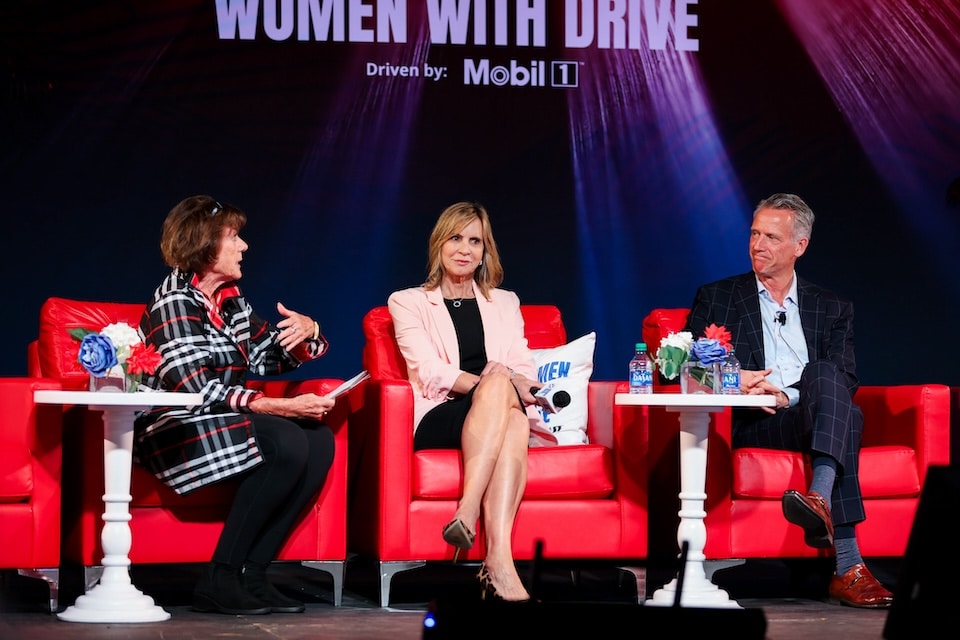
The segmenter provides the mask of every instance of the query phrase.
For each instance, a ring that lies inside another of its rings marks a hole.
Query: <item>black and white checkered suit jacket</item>
[[[697,292],[687,320],[686,330],[691,331],[695,339],[703,336],[704,329],[712,323],[724,326],[731,332],[734,349],[743,369],[762,370],[765,363],[760,302],[755,273],[750,272],[701,286]],[[853,332],[853,306],[851,302],[835,293],[798,277],[797,287],[799,311],[807,348],[809,360],[831,360],[846,377],[851,397],[859,385],[856,373]]]

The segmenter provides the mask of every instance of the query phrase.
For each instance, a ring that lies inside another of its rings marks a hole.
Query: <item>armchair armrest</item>
[[[913,449],[916,453],[921,483],[928,467],[932,465],[948,465],[950,457],[950,391],[948,386],[940,384],[923,384],[919,385],[860,386],[854,400],[863,410],[865,422],[862,446],[899,445]]]
[[[352,413],[350,419],[350,434],[351,468],[357,476],[350,479],[350,504],[351,541],[361,551],[376,553],[378,557],[408,554],[408,549],[379,549],[378,544],[390,545],[395,541],[406,540],[406,536],[389,536],[381,529],[389,524],[392,529],[409,530],[409,522],[413,466],[413,390],[407,380],[382,379],[365,381],[355,389],[361,391],[362,400]],[[369,519],[380,519],[373,527]]]
[[[4,524],[0,529],[0,567],[29,569],[58,567],[60,559],[62,445],[62,408],[57,405],[36,404],[33,391],[63,388],[59,381],[48,379],[17,377],[0,379],[0,404],[4,420],[0,424],[0,517]]]
[[[591,443],[613,448],[615,440],[615,431],[616,415],[614,397],[621,383],[609,381],[590,381],[588,385],[588,417],[587,434]]]
[[[258,379],[249,381],[247,386],[252,389],[256,389],[271,397],[290,397],[305,393],[314,393],[321,395],[328,393],[337,387],[343,381],[338,379],[319,378],[321,379],[291,380],[269,379]]]

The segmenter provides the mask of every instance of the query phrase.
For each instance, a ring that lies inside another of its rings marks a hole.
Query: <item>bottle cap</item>
[[[637,350],[646,350],[646,344],[642,342],[638,343],[636,343],[635,348]]]

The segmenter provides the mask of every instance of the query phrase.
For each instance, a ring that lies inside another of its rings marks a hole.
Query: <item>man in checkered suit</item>
[[[776,408],[734,410],[732,440],[733,447],[761,447],[805,452],[811,459],[814,474],[809,487],[784,492],[783,511],[787,520],[804,528],[806,544],[820,548],[833,547],[836,553],[836,572],[829,585],[830,600],[850,606],[876,608],[889,607],[893,596],[866,568],[855,538],[855,525],[866,519],[858,477],[858,460],[862,437],[863,414],[852,399],[859,385],[856,375],[853,335],[853,302],[797,276],[794,266],[809,244],[814,218],[812,210],[799,196],[781,193],[762,200],[755,209],[748,242],[752,271],[699,287],[688,317],[686,330],[699,337],[712,322],[731,331],[734,351],[742,365],[741,382],[742,393],[775,395],[777,399]]]

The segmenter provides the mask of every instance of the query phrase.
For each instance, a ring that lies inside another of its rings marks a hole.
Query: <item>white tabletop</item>
[[[776,403],[776,397],[772,395],[736,395],[702,394],[663,393],[641,394],[617,393],[615,397],[615,405],[634,405],[705,408],[716,407],[774,407]]]
[[[202,403],[202,395],[198,393],[168,392],[155,391],[130,393],[113,391],[99,391],[95,392],[72,390],[38,390],[33,393],[35,402],[46,404],[63,404],[67,405],[76,404],[106,406],[194,406]]]

